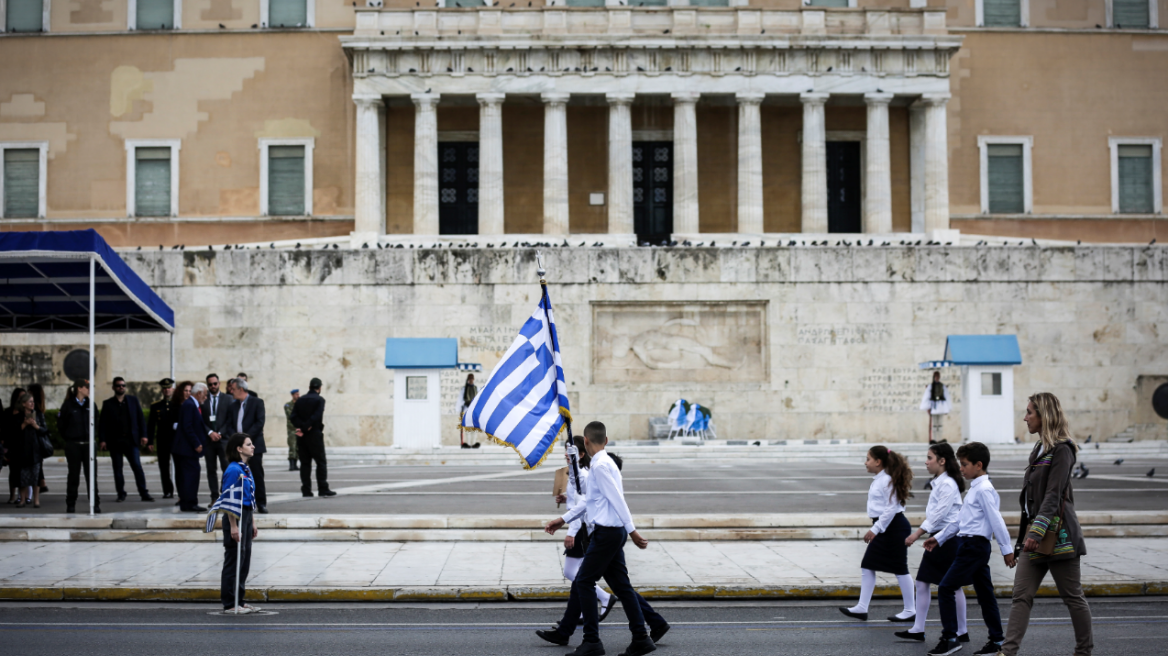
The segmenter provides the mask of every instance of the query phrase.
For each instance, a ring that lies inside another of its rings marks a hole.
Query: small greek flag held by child
[[[243,476],[239,477],[233,486],[223,491],[220,497],[209,509],[204,532],[209,533],[214,531],[218,514],[228,515],[240,520],[243,510],[244,486],[250,478],[250,471],[245,467]]]
[[[519,334],[463,415],[461,424],[464,429],[482,432],[493,442],[513,448],[521,457],[525,469],[537,468],[551,451],[557,437],[571,417],[556,327],[546,286],[542,286],[542,294],[539,306],[520,330]]]

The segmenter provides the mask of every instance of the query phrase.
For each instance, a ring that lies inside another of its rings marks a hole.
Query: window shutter
[[[984,26],[991,27],[1019,27],[1021,23],[1021,0],[983,0],[983,12]]]
[[[989,199],[989,213],[1021,213],[1025,212],[1024,195],[1024,179],[1023,148],[1022,144],[987,144]]]
[[[601,7],[605,6],[605,0],[568,0],[566,5],[576,7]]]
[[[136,28],[140,30],[167,29],[174,29],[174,0],[136,0],[137,5],[136,14]]]
[[[808,4],[808,6],[821,7],[841,7],[845,8],[849,6],[848,0],[811,0]]]
[[[1153,149],[1151,145],[1118,145],[1119,210],[1122,213],[1150,213],[1154,212],[1153,183],[1153,164],[1152,159]]]
[[[8,218],[37,218],[39,213],[39,172],[40,158],[38,149],[4,149],[3,166],[4,198],[3,217]]]
[[[268,27],[302,27],[307,26],[307,0],[270,0]]]
[[[135,177],[135,215],[149,217],[169,216],[171,212],[171,147],[140,147],[135,149],[136,166]]]
[[[1149,0],[1112,0],[1112,22],[1115,27],[1130,28],[1150,28]]]
[[[725,7],[729,6],[729,0],[690,0],[690,6],[720,7]],[[846,5],[846,0],[845,1],[845,7]]]
[[[7,0],[6,23],[7,30],[11,32],[43,32],[43,0]]]
[[[269,161],[268,168],[268,214],[274,216],[305,215],[305,146],[270,146],[268,150]]]

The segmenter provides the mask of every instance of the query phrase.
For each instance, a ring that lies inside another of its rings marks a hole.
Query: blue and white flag
[[[519,334],[463,415],[461,424],[464,429],[481,432],[496,443],[513,448],[521,456],[525,470],[538,467],[551,451],[557,437],[571,417],[556,327],[547,290],[543,287],[540,305],[520,330]]]
[[[204,532],[209,533],[214,531],[218,514],[233,516],[239,521],[242,515],[245,495],[244,488],[245,484],[254,485],[249,468],[244,464],[244,474],[238,477],[235,484],[222,492],[218,500],[209,508]]]

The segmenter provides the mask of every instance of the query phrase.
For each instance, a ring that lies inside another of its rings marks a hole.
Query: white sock
[[[967,622],[967,603],[965,594],[963,590],[959,588],[956,592],[955,597],[956,609],[958,628],[958,635],[964,635],[968,633]]]
[[[607,606],[611,595],[598,585],[595,586],[597,599],[602,607]]]
[[[897,581],[901,590],[904,609],[895,616],[900,619],[905,619],[912,616],[915,612],[914,582],[911,575],[897,575]]]
[[[853,613],[864,613],[868,612],[869,605],[874,592],[876,581],[876,574],[874,570],[861,568],[862,575],[860,599],[857,605],[849,609]]]
[[[577,573],[582,562],[582,558],[566,557],[565,556],[563,572],[566,579],[570,581],[574,581]]]
[[[914,624],[910,631],[914,633],[921,633],[925,632],[925,628],[927,616],[931,600],[930,589],[930,584],[919,581],[915,581],[916,590],[915,611],[916,615]]]

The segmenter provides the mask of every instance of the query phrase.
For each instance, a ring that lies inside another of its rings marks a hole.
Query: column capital
[[[675,103],[695,103],[699,101],[701,94],[698,92],[675,92],[670,95]]]
[[[945,93],[932,93],[928,94],[922,94],[917,102],[927,106],[944,106],[951,97],[951,94]]]
[[[634,101],[635,97],[635,93],[606,93],[606,99],[609,104],[619,105],[623,104],[628,105]]]
[[[830,93],[816,92],[804,92],[799,95],[801,102],[806,105],[824,105],[830,96]]]
[[[351,99],[359,106],[379,106],[385,103],[382,95],[368,94],[354,94]]]
[[[760,104],[765,98],[766,93],[758,92],[739,92],[735,94],[736,99],[739,104]]]
[[[479,93],[474,96],[481,105],[496,105],[501,104],[505,101],[506,94],[502,93]]]
[[[410,97],[414,104],[420,107],[432,107],[437,105],[440,98],[440,94],[432,93],[417,93],[415,94],[411,94]]]
[[[544,103],[553,104],[564,104],[568,102],[571,95],[570,93],[552,92],[546,92],[541,94],[541,99]]]
[[[869,105],[889,104],[896,94],[883,92],[864,93],[865,102]]]

